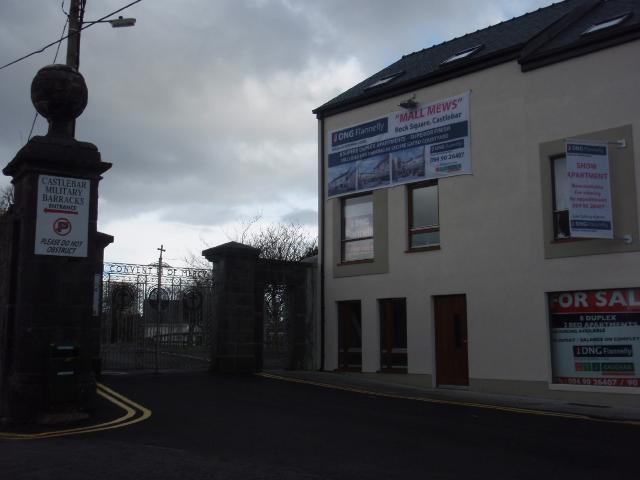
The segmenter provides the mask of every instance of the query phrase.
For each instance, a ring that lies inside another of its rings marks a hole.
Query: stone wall
[[[211,366],[214,371],[229,372],[253,372],[263,370],[264,297],[265,287],[270,284],[286,287],[287,313],[287,347],[283,367],[289,369],[318,369],[320,351],[317,340],[318,332],[315,313],[316,297],[316,271],[314,262],[293,262],[259,259],[259,250],[236,242],[231,242],[204,251],[203,255],[213,263],[213,275],[215,283],[214,298],[214,341]]]

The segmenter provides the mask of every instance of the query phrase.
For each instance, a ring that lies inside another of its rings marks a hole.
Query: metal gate
[[[146,265],[115,263],[104,263],[101,325],[101,355],[103,371],[142,369],[157,370],[176,369],[204,369],[208,368],[212,339],[212,311],[213,284],[210,270],[171,267],[167,265]]]

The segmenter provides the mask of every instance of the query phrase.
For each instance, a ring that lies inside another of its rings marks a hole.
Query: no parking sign
[[[37,211],[35,245],[35,254],[76,257],[87,257],[88,228],[90,193],[90,181],[86,179],[40,175],[38,179],[38,188]]]

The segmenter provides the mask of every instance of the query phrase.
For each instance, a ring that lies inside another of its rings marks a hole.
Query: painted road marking
[[[386,398],[417,401],[427,403],[477,408],[523,414],[564,418],[576,420],[582,420],[606,423],[616,423],[636,426],[640,426],[640,421],[607,419],[585,415],[523,408],[452,400],[447,400],[428,397],[419,397],[406,395],[394,394],[373,391],[360,388],[331,384],[282,376],[262,372],[255,375],[271,379],[311,385],[326,388]]]
[[[96,432],[129,426],[144,421],[151,417],[152,413],[149,409],[133,401],[109,388],[102,384],[97,383],[97,394],[124,410],[125,414],[116,419],[96,425],[55,431],[30,434],[25,434],[5,432],[0,432],[0,439],[17,440],[29,440],[67,436]]]

